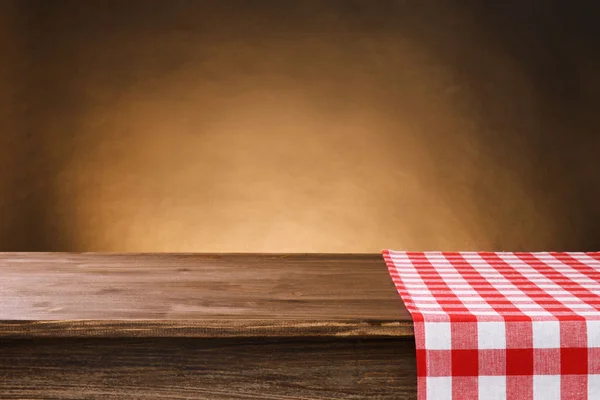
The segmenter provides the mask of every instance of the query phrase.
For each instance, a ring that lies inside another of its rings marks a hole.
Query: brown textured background
[[[0,0],[0,250],[54,251],[374,252],[381,249],[600,250],[600,140],[598,116],[600,81],[598,8],[593,1],[403,1],[399,0],[221,1],[23,1]]]

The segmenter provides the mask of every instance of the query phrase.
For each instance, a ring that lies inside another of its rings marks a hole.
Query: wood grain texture
[[[58,337],[246,337],[344,336],[380,337],[413,335],[411,320],[392,283],[381,255],[286,254],[141,254],[1,253],[0,258],[0,337],[22,338],[43,336]]]
[[[415,343],[407,338],[385,339],[328,338],[320,339],[147,339],[60,339],[4,340],[0,344],[0,398],[7,399],[199,399],[215,400],[238,399],[294,400],[353,399],[406,400],[416,399]]]

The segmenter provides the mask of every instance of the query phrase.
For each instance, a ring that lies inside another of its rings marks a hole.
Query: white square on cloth
[[[588,347],[592,347],[596,348],[600,347],[600,321],[591,320],[586,321],[587,329],[587,333]]]
[[[452,377],[427,377],[426,385],[426,389],[427,399],[443,400],[452,400]]]
[[[588,399],[600,399],[600,375],[599,375],[593,374],[595,375],[588,375]]]
[[[451,350],[451,326],[449,322],[424,322],[425,326],[424,331],[426,332],[425,337],[425,348],[429,350]]]
[[[478,391],[479,399],[484,400],[506,400],[506,376],[479,376],[478,381]]]
[[[533,375],[533,399],[554,400],[561,400],[561,375]]]
[[[532,321],[533,344],[533,348],[560,348],[560,325],[559,321]]]
[[[506,348],[506,336],[505,323],[501,321],[497,322],[478,322],[478,345],[479,349],[502,349]]]

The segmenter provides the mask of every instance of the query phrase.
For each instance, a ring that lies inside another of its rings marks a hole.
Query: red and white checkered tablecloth
[[[401,252],[385,250],[383,254],[396,287],[413,318],[416,343],[419,400],[474,399],[495,400],[514,399],[519,400],[600,399],[600,253],[571,253],[447,252]]]

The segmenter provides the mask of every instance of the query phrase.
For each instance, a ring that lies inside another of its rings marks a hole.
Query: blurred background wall
[[[425,250],[600,250],[600,57],[597,1],[538,0],[479,1],[465,0],[219,0],[128,0],[0,0],[0,251],[376,252],[383,248]]]

